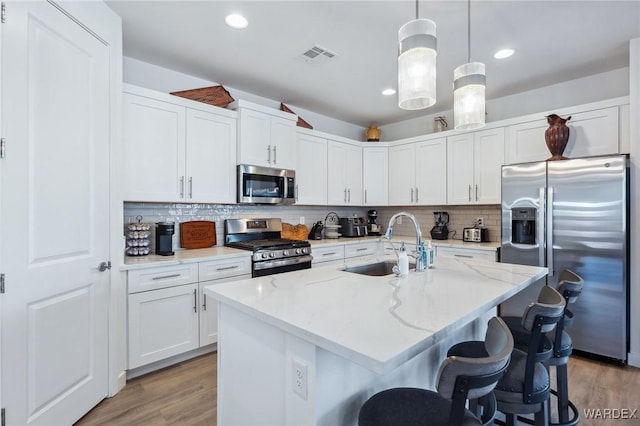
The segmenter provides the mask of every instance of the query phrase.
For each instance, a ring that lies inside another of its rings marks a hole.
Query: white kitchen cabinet
[[[564,117],[571,115],[572,119],[566,123],[570,129],[570,137],[563,155],[569,158],[614,154],[619,153],[619,107],[615,106],[595,110],[573,113],[569,112],[558,114]],[[505,156],[506,164],[514,164],[523,162],[542,161],[548,159],[551,155],[546,145],[544,134],[549,125],[543,116],[539,119],[513,125],[507,128],[507,141]]]
[[[123,99],[123,181],[124,199],[131,201],[172,202],[233,203],[235,199],[235,169],[236,113],[157,92],[125,84]]]
[[[328,205],[362,205],[362,147],[336,141],[330,140],[328,142],[327,160],[328,168]]]
[[[245,101],[239,100],[231,104],[231,108],[237,108],[239,114],[238,119],[238,126],[237,163],[284,169],[294,169],[296,164],[296,151],[295,147],[296,137],[296,127],[297,115],[265,107]]]
[[[388,203],[388,164],[389,160],[387,147],[371,147],[365,146],[363,149],[363,156],[362,160],[363,164],[363,205],[368,206],[386,206]]]
[[[437,257],[451,257],[460,259],[475,260],[482,260],[496,262],[498,261],[497,250],[490,250],[467,248],[462,248],[446,247],[436,246],[435,252]]]
[[[378,254],[378,250],[380,246],[378,240],[373,242],[368,242],[352,244],[346,244],[344,248],[345,254],[345,259],[351,259],[355,258],[360,257],[370,256]]]
[[[304,205],[327,205],[327,140],[324,138],[299,132],[297,136],[297,165],[295,169],[296,173],[296,203]]]
[[[199,347],[198,287],[197,283],[189,284],[132,294],[128,295],[128,314],[129,370],[194,349]]]
[[[389,147],[389,205],[439,205],[446,203],[447,186],[446,184],[447,150],[445,138],[437,138]]]
[[[327,266],[333,264],[344,263],[345,253],[345,245],[333,245],[328,247],[312,247],[312,257],[313,255],[312,265],[319,266]]]
[[[504,127],[459,135],[447,138],[447,204],[459,205],[470,204],[499,204],[501,200],[501,169],[504,159]]]

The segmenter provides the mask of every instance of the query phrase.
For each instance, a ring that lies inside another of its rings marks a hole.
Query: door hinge
[[[2,2],[0,6],[0,23],[5,23],[6,17],[6,6],[4,2]]]
[[[4,138],[0,138],[0,159],[5,158],[5,140]]]
[[[4,294],[5,292],[5,274],[3,273],[1,274],[0,275],[0,294]]]

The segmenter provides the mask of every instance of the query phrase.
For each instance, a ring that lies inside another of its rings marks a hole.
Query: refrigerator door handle
[[[547,276],[554,276],[554,270],[553,247],[553,197],[554,191],[553,187],[548,187],[547,192],[546,211],[547,209],[547,237],[546,241],[547,251],[547,266],[549,271]]]
[[[539,191],[539,198],[540,206],[538,210],[537,225],[536,231],[538,232],[536,236],[538,244],[539,266],[545,266],[545,236],[544,231],[545,227],[544,224],[546,207],[545,188],[540,186]]]

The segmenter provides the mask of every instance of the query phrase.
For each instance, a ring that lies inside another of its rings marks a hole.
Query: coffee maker
[[[156,255],[169,256],[174,255],[172,248],[172,240],[174,232],[175,227],[173,222],[157,222],[156,224],[155,241]]]
[[[449,233],[447,225],[449,221],[449,214],[444,211],[434,212],[435,221],[435,225],[430,232],[432,239],[437,240],[444,240],[448,239],[448,235]]]
[[[367,214],[368,216],[368,220],[367,225],[368,235],[378,236],[381,235],[381,225],[377,224],[377,217],[378,215],[377,210],[369,210]]]

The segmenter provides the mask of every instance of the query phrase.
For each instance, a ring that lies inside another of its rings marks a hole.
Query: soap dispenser
[[[404,243],[403,241],[400,248],[400,251],[398,257],[398,263],[399,275],[402,276],[407,276],[409,272],[409,262],[408,257]]]

